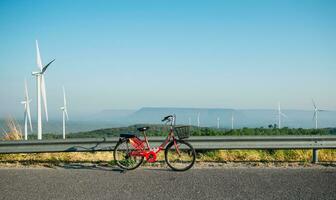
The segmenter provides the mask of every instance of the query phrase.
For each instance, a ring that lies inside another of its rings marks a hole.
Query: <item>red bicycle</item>
[[[176,116],[170,115],[165,117],[162,121],[170,125],[170,130],[167,137],[161,145],[155,148],[151,148],[146,135],[146,131],[150,127],[144,127],[138,128],[138,131],[144,135],[144,140],[134,134],[120,134],[120,138],[114,150],[114,158],[118,166],[123,169],[130,170],[136,169],[138,167],[142,164],[145,157],[147,162],[152,163],[157,161],[157,156],[160,151],[164,150],[165,161],[170,168],[177,171],[184,171],[190,169],[194,165],[196,157],[195,151],[191,144],[184,140],[189,137],[190,133],[190,126],[185,126],[175,127]]]

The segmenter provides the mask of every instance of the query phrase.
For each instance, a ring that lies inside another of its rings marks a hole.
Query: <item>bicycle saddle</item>
[[[139,131],[142,132],[147,130],[151,127],[141,127],[136,129]]]
[[[125,138],[132,138],[138,136],[136,134],[130,133],[126,133],[124,134],[120,134],[120,137]]]

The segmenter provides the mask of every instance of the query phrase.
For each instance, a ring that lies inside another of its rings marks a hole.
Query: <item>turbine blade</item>
[[[47,69],[49,65],[55,61],[55,59],[53,59],[53,60],[49,62],[46,66],[44,66],[41,73],[43,74]]]
[[[316,114],[316,112],[314,112],[313,119],[311,120],[315,120]]]
[[[317,108],[316,104],[312,98],[312,102],[315,109]]]
[[[38,47],[38,42],[36,39],[36,45],[37,57],[37,61],[36,59],[37,63],[37,67],[42,71],[42,62],[40,54],[39,45]]]
[[[48,118],[47,103],[46,90],[45,85],[45,81],[43,73],[41,76],[41,87],[42,97],[44,105],[45,115],[46,115],[46,119],[48,122]]]
[[[288,116],[286,114],[282,113],[280,113],[283,117],[288,118]]]
[[[27,113],[30,126],[31,133],[32,132],[33,132],[32,124],[30,110],[29,102],[27,102]]]
[[[25,78],[25,101],[27,101],[28,103],[29,97],[28,93],[27,82]]]
[[[67,120],[69,120],[67,109],[66,106],[64,110]]]
[[[64,107],[66,107],[66,100],[65,89],[63,85],[63,97],[64,103]]]
[[[27,118],[27,106],[25,104],[24,117],[24,124],[26,122]]]

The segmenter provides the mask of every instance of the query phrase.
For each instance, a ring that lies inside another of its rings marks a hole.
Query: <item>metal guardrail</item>
[[[188,140],[193,146],[197,150],[246,149],[313,149],[313,162],[317,162],[317,149],[336,149],[336,136],[205,136],[194,137],[190,137]],[[119,138],[81,138],[79,139],[53,140],[42,140],[20,141],[0,141],[0,153],[32,153],[55,152],[81,152],[104,151],[112,151]],[[150,137],[149,140],[152,146],[158,145],[165,139],[162,137]]]

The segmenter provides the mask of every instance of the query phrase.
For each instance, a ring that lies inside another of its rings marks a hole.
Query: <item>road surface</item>
[[[26,199],[91,199],[179,199],[256,199],[260,200],[283,199],[325,199],[336,200],[336,168],[293,168],[289,169],[279,168],[243,168],[201,169],[193,169],[186,172],[175,172],[165,169],[139,169],[134,171],[122,172],[116,169],[75,165],[69,165],[64,168],[48,169],[45,168],[41,169],[0,169],[0,199],[3,200],[7,199],[11,200]]]

